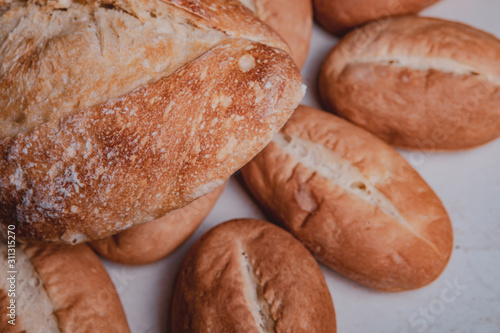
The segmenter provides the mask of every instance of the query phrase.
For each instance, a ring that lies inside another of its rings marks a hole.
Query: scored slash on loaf
[[[336,333],[336,320],[334,306],[325,280],[317,263],[308,251],[291,235],[282,229],[267,222],[258,220],[245,219],[226,222],[208,231],[193,245],[182,263],[177,276],[172,305],[172,333],[223,332],[251,332],[268,333],[275,332]]]
[[[384,21],[376,21],[350,33],[338,43],[327,57],[320,71],[318,87],[323,106],[329,111],[334,112],[364,128],[391,144],[400,147],[427,150],[449,150],[470,148],[490,141],[500,136],[500,72],[497,67],[500,60],[500,41],[494,36],[461,23],[431,18],[408,16]]]
[[[242,169],[242,175],[250,191],[275,220],[298,239],[321,261],[347,277],[372,288],[389,291],[399,291],[419,288],[432,282],[442,273],[451,255],[453,243],[453,233],[449,217],[439,198],[414,169],[392,148],[369,133],[334,115],[301,105],[283,128],[266,148]]]

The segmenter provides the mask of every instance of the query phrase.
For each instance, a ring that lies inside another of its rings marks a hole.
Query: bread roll
[[[236,0],[162,0],[50,1],[3,3],[0,12],[0,188],[0,232],[6,233],[6,225],[15,224],[19,239],[73,243],[104,238],[135,225],[152,221],[186,205],[219,186],[266,145],[272,136],[285,122],[304,94],[300,73],[279,36],[254,16],[249,9]]]
[[[318,265],[313,258],[301,244],[285,231],[267,222],[256,220],[235,220],[220,225],[209,231],[198,240],[188,253],[181,266],[177,278],[172,307],[172,333],[187,332],[301,332],[332,333],[336,332],[335,310],[325,280]]]
[[[411,14],[415,14],[427,7],[437,2],[439,0],[345,0],[314,0],[314,13],[317,20],[326,28],[336,34],[341,34],[350,29],[373,20],[381,19],[388,20],[392,16]]]
[[[11,262],[7,262],[7,256],[13,255],[12,248],[4,242],[0,242],[0,264],[0,314],[2,318],[0,322],[0,331],[7,333],[92,333],[96,332],[125,333],[130,332],[124,312],[115,288],[100,260],[87,245],[81,244],[73,247],[66,245],[16,245],[15,250],[15,268],[10,267]],[[15,314],[14,325],[7,320],[12,320],[11,309],[7,308],[11,303],[14,298]],[[8,280],[11,276],[10,271],[18,271],[15,275],[16,287],[13,291],[11,283],[15,280]]]
[[[267,147],[242,169],[243,178],[254,196],[275,219],[298,239],[321,261],[347,277],[372,288],[389,291],[398,291],[418,288],[428,284],[438,277],[445,267],[452,252],[453,236],[449,217],[439,198],[413,168],[393,149],[367,132],[331,114],[307,107],[300,106],[286,125]]]
[[[387,25],[379,22],[370,23],[365,29],[372,32],[369,36],[362,30],[353,31],[336,46],[326,59],[320,72],[319,91],[324,106],[328,111],[333,111],[370,131],[387,142],[396,146],[426,150],[444,150],[470,148],[487,142],[500,135],[500,72],[498,65],[500,58],[500,41],[493,36],[460,23],[437,19],[409,16],[391,20]]]
[[[170,213],[163,217],[151,222],[133,227],[110,237],[90,243],[91,247],[98,253],[107,259],[124,264],[137,265],[143,265],[157,261],[168,255],[175,250],[191,236],[210,212],[224,189],[224,184],[210,193],[203,196],[194,201],[185,207]]]
[[[282,36],[289,46],[293,57],[299,67],[303,67],[307,59],[313,27],[313,13],[311,0],[239,0],[255,12],[259,18]]]

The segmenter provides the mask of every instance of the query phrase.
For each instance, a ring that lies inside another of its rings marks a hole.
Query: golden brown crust
[[[84,109],[130,92],[134,89],[171,74],[188,62],[197,58],[218,44],[226,37],[224,33],[208,27],[208,23],[181,9],[156,0],[94,2],[90,1],[83,2],[51,0],[47,3],[30,1],[19,2],[0,17],[0,39],[3,45],[0,56],[0,139],[28,132],[49,121],[70,116]]]
[[[368,22],[379,19],[400,15],[415,14],[427,7],[437,2],[439,0],[400,0],[396,1],[390,0],[313,0],[315,17],[322,25],[333,33],[338,34],[344,33],[350,29]]]
[[[290,47],[291,53],[298,66],[302,68],[307,59],[313,26],[312,4],[311,0],[255,0],[256,11],[259,18],[280,34]]]
[[[232,37],[247,39],[275,47],[288,52],[289,49],[287,45],[276,33],[254,17],[252,11],[241,3],[239,0],[161,0],[179,7],[204,19],[209,22],[213,28],[220,30]]]
[[[392,291],[413,289],[426,285],[438,277],[448,262],[452,249],[453,237],[450,221],[445,209],[439,199],[425,182],[397,152],[367,132],[333,115],[300,105],[280,133],[287,136],[304,140],[309,146],[304,145],[298,155],[289,154],[274,141],[241,170],[248,187],[261,204],[288,230],[304,244],[320,260],[344,275],[362,284],[378,289]],[[331,165],[331,176],[324,172],[324,164],[329,163],[324,150],[316,157],[310,143],[320,145],[339,156],[349,167]],[[344,170],[361,172],[361,176],[352,177]],[[376,198],[375,202],[368,202],[369,198]],[[313,160],[313,166],[304,165]],[[342,185],[342,177],[348,181]],[[391,204],[383,203],[386,198]]]
[[[54,313],[58,319],[60,332],[90,333],[95,332],[110,332],[123,333],[130,332],[120,300],[115,288],[104,267],[97,256],[87,245],[81,244],[76,246],[60,245],[31,245],[22,245],[25,253],[30,257],[31,261],[40,277],[54,308]]]
[[[470,148],[487,142],[500,135],[500,72],[497,65],[500,60],[500,41],[493,36],[462,24],[443,20],[418,17],[403,17],[386,22],[375,22],[346,36],[331,52],[320,71],[319,84],[320,95],[325,108],[342,116],[367,129],[387,142],[396,146],[429,150],[456,149]]]
[[[99,254],[110,260],[124,264],[135,265],[142,265],[158,261],[171,253],[187,240],[196,230],[211,210],[224,190],[225,184],[213,191],[197,199],[186,206],[163,217],[148,223],[136,226],[107,238],[89,243],[91,247]]]
[[[134,225],[154,220],[184,206],[217,187],[265,146],[271,137],[287,119],[303,95],[300,72],[288,54],[276,48],[287,48],[277,35],[254,17],[244,6],[235,0],[185,1],[167,1],[171,6],[182,9],[189,26],[199,32],[212,28],[227,35],[217,45],[196,59],[190,59],[175,71],[125,94],[50,120],[26,132],[0,139],[0,231],[5,232],[5,225],[16,223],[19,239],[75,243],[103,238]],[[108,84],[119,85],[119,80]]]
[[[127,95],[93,107],[67,118],[46,123],[32,132],[3,140],[0,144],[0,218],[3,230],[7,224],[16,224],[19,238],[52,241],[78,242],[87,239],[99,239],[136,224],[151,221],[185,205],[218,186],[266,145],[273,132],[277,131],[287,119],[301,96],[296,94],[301,85],[300,76],[289,56],[284,52],[244,40],[234,40],[220,45],[167,78],[154,82]],[[188,117],[185,110],[197,111]]]
[[[190,250],[180,268],[174,293],[172,312],[172,332],[261,332],[336,332],[335,314],[328,288],[318,265],[304,247],[288,233],[272,224],[256,220],[235,220],[220,225],[206,233]]]

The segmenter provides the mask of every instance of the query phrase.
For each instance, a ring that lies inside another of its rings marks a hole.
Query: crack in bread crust
[[[299,164],[301,164],[317,173],[328,181],[369,204],[379,209],[402,225],[418,238],[425,242],[438,254],[440,253],[434,244],[426,238],[408,222],[395,205],[381,192],[377,189],[375,184],[362,174],[358,168],[338,153],[327,148],[322,145],[294,135],[286,134],[279,132],[273,137],[272,142],[276,144],[284,153],[290,156]]]
[[[282,229],[267,222],[256,220],[234,220],[222,224],[204,234],[193,246],[185,258],[179,270],[172,302],[172,332],[257,332],[319,332],[335,332],[336,323],[333,305],[325,280],[317,263],[311,255],[293,236]]]
[[[89,107],[127,93],[139,87],[169,75],[187,63],[205,53],[226,38],[224,34],[194,21],[187,14],[179,15],[182,10],[163,2],[142,0],[139,8],[133,1],[111,2],[115,7],[74,3],[69,2],[64,11],[43,7],[30,3],[23,7],[19,7],[1,17],[0,78],[0,139],[27,132],[48,121],[69,116]]]
[[[422,71],[428,71],[433,70],[460,75],[472,75],[482,79],[493,84],[500,85],[500,77],[495,76],[487,72],[483,72],[471,65],[461,63],[452,59],[447,58],[399,55],[384,55],[386,56],[370,57],[361,57],[348,64],[348,66],[355,66],[358,64],[364,64],[371,63],[380,65],[400,67],[405,68]]]
[[[272,333],[276,332],[275,327],[276,323],[273,317],[270,309],[270,305],[264,297],[262,287],[256,274],[248,254],[243,248],[241,242],[239,242],[238,247],[240,254],[240,264],[245,286],[243,290],[248,307],[254,319],[259,332],[260,333]]]
[[[386,214],[406,226],[411,228],[408,223],[399,211],[387,197],[378,190],[372,182],[361,173],[361,171],[348,160],[344,158],[339,154],[326,148],[322,145],[299,137],[294,135],[287,135],[282,133],[278,133],[274,136],[272,141],[280,147],[284,153],[294,158],[299,163],[314,171],[334,184],[341,187],[345,191],[354,195],[368,203],[380,209]]]

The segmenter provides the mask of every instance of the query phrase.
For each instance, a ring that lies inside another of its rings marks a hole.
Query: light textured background
[[[428,153],[401,151],[441,198],[451,217],[454,229],[455,247],[451,260],[443,275],[431,285],[420,290],[394,294],[374,291],[347,280],[326,267],[322,266],[335,304],[339,332],[436,332],[472,332],[477,333],[500,332],[500,139],[474,150],[454,153]],[[206,231],[217,224],[230,219],[246,217],[263,218],[263,215],[245,192],[237,179],[233,177],[215,208],[190,240],[169,257],[157,263],[140,267],[125,266],[104,261],[106,266],[119,292],[133,333],[152,333],[167,332],[170,301],[176,273],[181,261],[192,244]],[[445,18],[464,22],[500,36],[500,0],[444,0],[425,11],[423,15]],[[337,40],[316,25],[308,61],[303,71],[304,80],[308,87],[308,92],[303,104],[318,106],[315,86],[318,71],[323,59]],[[457,282],[459,289],[447,286]]]

